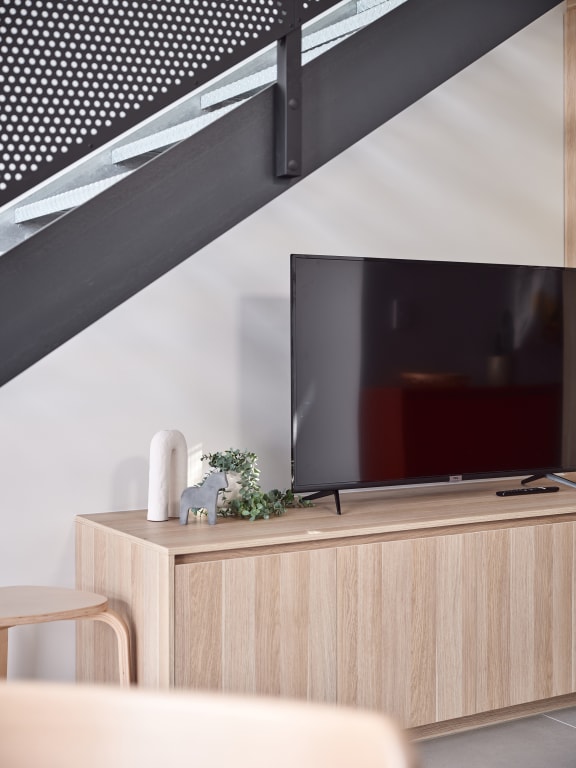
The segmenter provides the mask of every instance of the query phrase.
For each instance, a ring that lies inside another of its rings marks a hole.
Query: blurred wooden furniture
[[[304,509],[289,510],[284,517],[252,522],[227,518],[212,526],[193,520],[184,527],[175,520],[148,523],[145,510],[77,517],[77,587],[104,591],[126,607],[136,642],[137,683],[154,687],[182,687],[285,696],[373,709],[394,715],[402,726],[422,736],[576,703],[576,662],[572,614],[576,575],[576,491],[561,486],[559,493],[498,498],[495,491],[520,485],[518,478],[440,488],[409,488],[341,495],[343,515],[337,517],[332,499]],[[78,624],[78,678],[83,681],[105,681],[114,669],[101,661],[112,652],[97,627]]]
[[[64,620],[91,619],[106,623],[113,629],[116,636],[119,678],[122,685],[130,685],[131,675],[130,640],[127,624],[124,619],[109,608],[107,597],[89,592],[63,588],[36,586],[8,586],[0,588],[0,678],[5,678],[7,674],[8,636],[9,627]]]
[[[407,768],[411,763],[410,749],[399,728],[389,719],[375,714],[309,704],[250,697],[242,698],[218,694],[148,691],[141,689],[124,690],[107,686],[61,685],[13,682],[0,684],[0,765],[10,768],[102,768],[156,768],[160,765],[196,765],[208,768],[231,766],[238,768],[372,768]]]

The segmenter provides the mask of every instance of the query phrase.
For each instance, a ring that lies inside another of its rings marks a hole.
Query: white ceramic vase
[[[179,517],[180,496],[187,485],[187,444],[184,436],[179,430],[161,430],[154,435],[151,441],[150,449],[148,508],[147,519],[151,521],[166,521],[170,517]]]

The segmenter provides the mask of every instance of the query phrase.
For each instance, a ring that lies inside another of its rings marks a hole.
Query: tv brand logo
[[[449,476],[449,482],[461,482],[462,480],[462,475],[453,475]]]

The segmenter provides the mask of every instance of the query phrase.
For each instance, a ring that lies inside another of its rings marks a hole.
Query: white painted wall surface
[[[74,585],[74,515],[137,508],[147,505],[149,440],[160,429],[180,429],[190,446],[212,451],[233,446],[255,450],[261,457],[263,486],[289,485],[289,253],[294,252],[560,265],[563,261],[563,159],[562,10],[560,6],[436,90],[8,384],[0,389],[0,584]],[[9,674],[15,677],[74,678],[74,631],[70,623],[12,629]]]

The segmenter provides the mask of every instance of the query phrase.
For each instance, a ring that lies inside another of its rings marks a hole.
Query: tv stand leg
[[[566,485],[572,488],[576,488],[576,482],[574,482],[565,478],[552,473],[546,474],[546,478],[550,480],[558,482],[558,483]]]
[[[321,491],[302,497],[305,500],[314,500],[328,496],[333,495],[335,499],[336,509],[336,513],[341,516],[341,508],[339,492],[337,489],[333,491]]]
[[[335,490],[334,493],[336,508],[338,516],[339,515],[341,515],[341,508],[339,492],[338,490]]]
[[[541,474],[535,474],[521,480],[521,485],[525,485],[531,482],[542,479],[547,477],[547,475],[543,473]]]
[[[533,481],[544,478],[553,481],[566,485],[572,488],[576,488],[576,482],[572,481],[553,473],[545,473],[543,474],[536,474],[522,480],[521,484],[525,485],[526,484]]]

